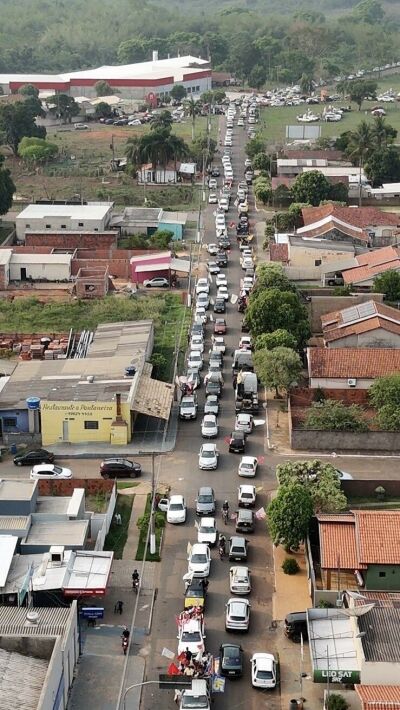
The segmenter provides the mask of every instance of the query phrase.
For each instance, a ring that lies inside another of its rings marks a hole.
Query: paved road
[[[182,576],[187,570],[187,542],[196,542],[194,502],[198,485],[213,485],[216,495],[221,528],[221,503],[228,497],[232,508],[236,506],[238,478],[237,472],[240,456],[229,453],[225,440],[234,424],[234,397],[230,370],[231,360],[226,356],[224,371],[225,384],[219,418],[220,432],[218,440],[220,463],[216,472],[199,472],[197,456],[202,440],[200,432],[200,416],[196,422],[185,422],[180,425],[175,452],[163,464],[160,478],[172,485],[172,492],[184,493],[190,510],[185,526],[168,526],[165,537],[162,561],[159,572],[159,592],[153,624],[151,660],[147,663],[146,674],[149,679],[167,670],[168,660],[160,655],[164,646],[175,652],[177,647],[175,616],[182,610],[183,594]],[[262,634],[271,621],[271,598],[272,594],[271,557],[264,524],[258,521],[255,534],[248,536],[250,544],[249,561],[253,577],[251,620],[250,633],[233,636],[225,633],[224,622],[225,604],[230,595],[228,577],[229,561],[220,561],[216,549],[212,553],[209,593],[205,618],[208,650],[216,654],[220,643],[231,639],[242,644],[245,652],[245,676],[240,681],[227,681],[225,694],[215,698],[214,706],[217,710],[228,702],[230,708],[254,708],[265,702],[258,693],[252,691],[250,683],[249,659],[253,651],[266,649]],[[228,303],[226,317],[228,328],[226,339],[227,349],[232,352],[239,342],[241,317],[236,306]],[[232,159],[236,186],[244,171],[244,152],[245,134],[242,128],[234,127],[234,147]],[[233,236],[227,272],[229,292],[238,294],[241,271],[239,263],[239,251]],[[149,710],[172,705],[171,692],[145,689],[143,695],[143,708]],[[263,487],[256,506],[266,505],[268,491],[274,487],[274,471],[269,465],[264,467],[255,484]],[[260,426],[249,438],[248,454],[260,456],[264,453],[264,427]],[[215,220],[212,206],[206,208],[204,216],[205,242],[215,241]],[[268,696],[268,707],[272,709],[279,707],[279,698],[273,694]],[[237,221],[236,208],[232,205],[226,222]],[[199,394],[201,412],[204,399],[204,387]],[[207,337],[211,336],[211,325],[207,325]],[[233,523],[229,523],[228,531],[233,533]],[[215,296],[215,285],[210,293]],[[249,215],[252,222],[255,215]]]

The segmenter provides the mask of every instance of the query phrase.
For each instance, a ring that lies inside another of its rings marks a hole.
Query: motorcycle
[[[226,550],[225,547],[225,540],[223,540],[219,542],[219,552],[220,560],[223,560],[225,555]]]
[[[126,655],[128,647],[128,637],[124,636],[122,636],[122,647],[124,655]]]
[[[132,579],[132,587],[136,594],[138,594],[139,586],[139,580],[138,578],[136,579]]]

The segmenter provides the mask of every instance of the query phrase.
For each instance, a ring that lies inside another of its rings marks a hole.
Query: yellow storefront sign
[[[121,403],[121,415],[126,426],[120,426],[117,437],[114,425],[116,414],[116,402],[69,402],[41,401],[41,418],[42,442],[44,446],[65,442],[77,444],[95,441],[109,443],[122,443],[123,440],[130,441],[131,437],[130,408],[128,403]]]

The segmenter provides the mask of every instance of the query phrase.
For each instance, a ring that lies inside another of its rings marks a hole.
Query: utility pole
[[[155,454],[156,453],[152,452],[151,457],[151,504],[150,527],[150,554],[154,555],[156,552],[155,521],[154,522],[155,511],[154,507],[155,499]]]

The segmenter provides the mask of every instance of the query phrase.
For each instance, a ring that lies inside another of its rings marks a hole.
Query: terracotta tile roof
[[[353,516],[344,515],[340,516],[330,516],[318,516],[320,544],[321,563],[321,567],[325,569],[333,569],[338,568],[352,570],[358,569],[358,561],[356,549],[355,524]]]
[[[358,284],[375,279],[374,277],[391,270],[397,271],[400,270],[400,258],[395,261],[393,261],[370,268],[366,266],[355,267],[346,270],[341,273],[345,284]]]
[[[370,319],[363,321],[341,328],[333,328],[324,330],[323,338],[325,343],[332,342],[353,335],[358,335],[378,329],[382,329],[392,333],[400,335],[400,323],[394,323],[378,317],[375,317]]]
[[[374,207],[340,207],[331,203],[318,207],[303,208],[302,213],[304,224],[307,225],[321,220],[330,215],[350,224],[354,227],[363,228],[377,226],[387,226],[400,227],[400,214],[395,213],[385,212]]]
[[[353,513],[355,518],[356,536],[358,547],[358,557],[361,564],[379,564],[398,565],[400,562],[400,511],[390,510],[380,511],[354,510]]]
[[[379,315],[400,323],[400,311],[390,306],[384,304],[371,298],[371,299],[362,303],[349,307],[353,310],[354,308],[355,321],[364,320]],[[330,323],[339,325],[345,323],[344,316],[350,310],[346,308],[340,310],[322,315],[321,320],[322,324],[330,324]],[[366,311],[367,304],[370,310],[374,309],[374,312],[369,315],[363,315]]]
[[[360,266],[366,265],[370,267],[398,260],[400,256],[400,249],[395,246],[386,246],[372,251],[366,252],[362,254],[357,255],[357,261]]]
[[[376,329],[381,328],[390,332],[400,334],[400,311],[396,309],[371,299],[371,300],[339,311],[326,314],[321,316],[321,320],[325,342],[331,342],[350,335],[368,332]]]
[[[319,529],[321,560],[321,566],[325,569],[333,569],[339,566],[343,569],[366,569],[370,564],[395,565],[400,565],[400,511],[395,510],[377,511],[370,511],[356,510],[342,515],[317,515]]]
[[[400,706],[400,685],[393,686],[377,685],[355,685],[356,692],[362,703],[362,710],[397,710]]]
[[[289,261],[288,244],[270,244],[270,260],[274,262],[279,262],[286,263]]]
[[[338,222],[333,215],[332,219],[316,226],[319,220],[315,220],[313,223],[309,224],[309,229],[300,228],[297,233],[303,237],[320,237],[329,232],[334,230],[338,230],[344,234],[362,242],[368,243],[370,239],[369,235],[364,231],[358,228],[344,222]]]
[[[400,349],[376,348],[307,348],[309,378],[333,378],[346,379],[350,378],[371,379],[395,373],[400,371]]]

